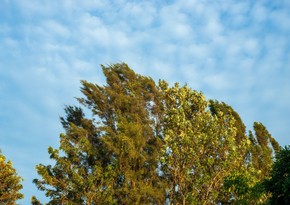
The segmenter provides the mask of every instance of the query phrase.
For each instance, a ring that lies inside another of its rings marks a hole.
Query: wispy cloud
[[[141,74],[152,76],[155,80],[164,79],[172,83],[177,81],[183,83],[187,82],[193,88],[204,92],[207,97],[225,101],[231,105],[239,112],[249,128],[254,120],[262,121],[283,146],[289,143],[290,130],[287,126],[290,122],[287,115],[290,111],[289,103],[290,73],[290,39],[289,13],[290,5],[289,1],[205,1],[193,0],[167,1],[163,3],[159,1],[130,1],[120,0],[116,1],[94,0],[89,1],[67,0],[62,1],[50,0],[39,1],[5,0],[0,8],[0,90],[2,95],[0,105],[3,109],[0,113],[0,145],[4,153],[13,160],[20,173],[26,178],[25,187],[26,199],[22,202],[27,205],[31,194],[39,194],[31,185],[31,176],[27,169],[38,163],[45,163],[47,159],[46,148],[50,145],[57,146],[58,135],[62,130],[58,122],[58,117],[63,114],[63,104],[75,103],[73,97],[80,96],[79,87],[79,80],[84,79],[103,84],[104,80],[98,64],[108,64],[123,61]],[[23,164],[23,160],[29,162],[27,166]],[[40,156],[36,160],[35,155]]]

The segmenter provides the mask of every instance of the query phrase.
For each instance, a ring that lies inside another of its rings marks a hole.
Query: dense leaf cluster
[[[265,179],[264,186],[265,190],[271,194],[270,201],[269,199],[270,204],[277,205],[283,205],[290,204],[290,146],[287,146],[279,152],[277,156],[272,170],[271,171],[271,178],[266,180]]]
[[[265,202],[269,196],[261,191],[260,184],[263,180],[269,178],[272,164],[272,157],[280,150],[280,146],[261,123],[254,123],[254,133],[247,134],[245,126],[238,114],[231,107],[224,103],[206,99],[202,93],[193,90],[187,86],[181,86],[177,83],[171,87],[166,81],[160,81],[157,85],[151,78],[136,74],[124,63],[101,67],[108,82],[103,86],[83,81],[81,90],[85,97],[77,99],[82,107],[67,106],[65,110],[66,116],[60,119],[66,132],[60,136],[60,147],[56,149],[50,147],[48,151],[51,159],[55,161],[55,165],[46,165],[40,164],[36,168],[40,178],[33,180],[39,190],[44,191],[49,200],[48,205],[65,204],[85,204],[89,205],[100,204],[194,204],[257,204]],[[31,204],[41,204],[34,196]],[[84,112],[93,114],[90,119],[85,116]]]
[[[11,161],[6,161],[6,159],[4,155],[0,152],[0,204],[11,205],[15,205],[17,200],[23,198],[23,194],[19,192],[22,188],[21,182],[22,178],[17,175],[16,171],[13,167]]]

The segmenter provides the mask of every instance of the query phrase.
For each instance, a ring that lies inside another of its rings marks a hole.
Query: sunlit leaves
[[[13,167],[11,161],[6,161],[6,159],[4,155],[3,155],[0,150],[0,204],[11,205],[17,204],[17,200],[23,198],[23,194],[20,193],[21,188],[22,190],[22,186],[21,182],[23,179],[17,175],[16,171]]]
[[[191,201],[203,201],[205,204],[218,202],[218,194],[222,188],[225,177],[231,175],[234,170],[240,167],[244,164],[244,159],[241,150],[244,149],[243,154],[248,146],[248,139],[245,137],[237,144],[236,135],[236,128],[234,125],[235,121],[232,115],[225,115],[221,110],[213,114],[209,111],[208,103],[203,94],[193,90],[186,86],[181,87],[177,84],[170,88],[166,82],[161,81],[160,86],[165,107],[163,132],[165,144],[164,143],[162,161],[164,174],[168,177],[170,184],[169,199],[176,204],[187,204]]]
[[[271,156],[279,151],[279,144],[272,138],[263,125],[258,123],[254,125],[255,135],[250,133],[247,137],[245,126],[237,113],[227,104],[212,100],[208,101],[203,94],[192,89],[186,85],[181,87],[178,83],[171,86],[165,81],[160,81],[158,85],[149,77],[138,75],[124,63],[101,67],[107,80],[105,86],[97,85],[83,80],[81,90],[84,96],[78,100],[82,107],[67,106],[65,110],[66,116],[60,119],[66,133],[60,135],[60,145],[57,149],[49,148],[50,158],[56,163],[52,165],[38,165],[36,169],[41,178],[33,180],[38,188],[43,191],[50,200],[48,204],[161,204],[240,204],[256,204],[263,201],[263,196],[260,192],[260,182],[269,172],[269,166],[264,163],[272,163]],[[82,108],[92,115],[92,119],[86,118]],[[32,203],[36,205],[41,204],[36,198],[32,198]]]

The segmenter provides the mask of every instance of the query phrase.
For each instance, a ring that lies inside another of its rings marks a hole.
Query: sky
[[[243,0],[129,0],[1,0],[0,7],[0,148],[7,159],[11,160],[19,175],[24,178],[22,193],[26,196],[19,204],[29,204],[32,194],[44,200],[44,194],[38,191],[32,182],[37,176],[34,166],[40,163],[45,164],[52,163],[47,152],[49,146],[57,148],[59,144],[59,134],[64,132],[58,118],[64,115],[64,105],[77,105],[76,97],[81,97],[80,80],[85,80],[102,85],[106,82],[99,66],[125,62],[137,73],[151,77],[155,80],[163,79],[171,83],[187,84],[195,90],[202,91],[207,98],[226,102],[238,112],[249,130],[254,121],[262,122],[282,146],[290,144],[290,19],[290,0],[261,0],[257,1]]]

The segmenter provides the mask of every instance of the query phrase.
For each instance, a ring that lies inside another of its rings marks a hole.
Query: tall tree
[[[251,143],[248,152],[246,159],[247,169],[245,170],[241,170],[233,175],[226,179],[225,183],[225,187],[229,190],[231,190],[232,198],[236,203],[241,204],[263,204],[268,200],[269,196],[263,190],[262,182],[269,177],[271,169],[273,163],[273,159],[281,149],[279,144],[270,134],[264,125],[261,123],[254,122],[254,134],[250,131],[248,137]]]
[[[243,160],[241,160],[238,168],[230,175],[225,178],[223,190],[219,191],[219,200],[221,204],[237,203],[238,204],[251,204],[256,197],[251,196],[250,192],[255,186],[258,181],[255,176],[254,177],[255,172],[252,165],[251,158],[251,151],[252,147],[249,138],[246,133],[246,127],[238,113],[230,106],[223,102],[220,102],[216,100],[210,100],[209,103],[210,110],[213,115],[219,114],[217,112],[222,112],[226,116],[231,117],[235,120],[233,125],[236,129],[235,143],[240,145],[240,142],[247,141],[247,146],[240,146],[237,150],[240,156],[243,156]]]
[[[61,120],[67,134],[61,134],[60,149],[49,148],[50,157],[56,161],[56,165],[38,165],[37,170],[42,179],[35,179],[34,181],[39,189],[45,191],[50,200],[49,204],[162,204],[165,200],[158,172],[158,152],[161,145],[158,128],[159,120],[158,113],[158,91],[153,80],[136,74],[125,64],[117,64],[107,67],[103,67],[103,71],[107,79],[107,85],[101,86],[83,81],[81,90],[86,97],[78,99],[81,104],[91,111],[95,119],[91,120],[85,118],[82,109],[73,107],[66,107],[67,117]],[[34,197],[33,202],[38,203]]]
[[[211,100],[210,103],[210,109],[213,114],[217,112],[217,111],[221,111],[227,115],[231,115],[234,117],[235,121],[234,125],[237,129],[237,133],[236,138],[237,144],[242,139],[248,138],[250,140],[251,144],[245,154],[244,149],[241,150],[240,154],[245,156],[245,160],[243,165],[247,164],[233,175],[227,178],[225,183],[227,189],[231,190],[232,199],[239,203],[251,204],[254,201],[258,199],[263,201],[267,198],[262,192],[260,183],[269,176],[270,171],[272,163],[272,158],[279,152],[280,148],[279,143],[272,137],[263,124],[255,122],[254,125],[255,136],[251,131],[247,137],[246,133],[246,128],[240,117],[237,112],[233,110],[233,108],[226,104]]]
[[[153,80],[150,78],[135,74],[126,64],[116,64],[109,67],[102,67],[107,80],[107,86],[99,86],[83,81],[82,91],[86,97],[79,100],[86,106],[92,109],[93,113],[99,117],[102,124],[101,128],[103,134],[102,138],[107,150],[111,155],[111,160],[116,164],[117,179],[114,187],[115,191],[115,196],[119,204],[137,204],[160,203],[164,200],[162,191],[160,191],[158,172],[157,174],[158,163],[157,159],[159,149],[161,142],[158,133],[159,115],[160,117],[158,91]]]
[[[16,171],[13,167],[11,161],[6,161],[6,159],[4,155],[3,155],[0,150],[0,204],[10,205],[14,205],[17,204],[17,200],[22,199],[24,195],[19,191],[23,188],[21,183],[22,179],[21,177],[17,175]]]
[[[258,177],[260,181],[263,180],[269,176],[273,161],[273,157],[279,152],[281,148],[277,141],[273,138],[266,128],[262,123],[255,122],[254,125],[255,137],[251,132],[250,134],[250,138],[253,144],[252,149],[252,159],[253,165],[257,171]]]
[[[62,124],[66,131],[66,134],[60,134],[60,147],[54,150],[51,146],[48,150],[51,159],[55,160],[55,166],[41,164],[36,167],[38,174],[43,178],[39,179],[34,179],[34,182],[40,190],[45,191],[47,197],[51,199],[47,205],[68,204],[83,204],[92,205],[97,203],[100,204],[114,204],[112,185],[113,186],[112,178],[114,177],[113,166],[106,161],[106,156],[102,156],[103,146],[100,140],[100,130],[95,126],[93,121],[85,118],[84,114],[81,108],[69,106],[65,109],[67,115],[66,118],[61,118]],[[40,204],[34,196],[31,204]]]
[[[163,81],[160,85],[164,99],[165,111],[165,116],[163,129],[165,145],[163,149],[163,171],[170,183],[170,187],[168,195],[170,202],[174,204],[215,204],[219,203],[218,196],[223,187],[224,179],[231,174],[244,163],[243,155],[240,155],[240,151],[244,148],[244,154],[249,143],[247,138],[241,138],[237,144],[236,137],[237,133],[234,124],[235,122],[233,116],[216,109],[213,115],[209,110],[209,105],[202,93],[194,91],[186,86],[181,87],[177,84],[170,88],[167,83]]]

